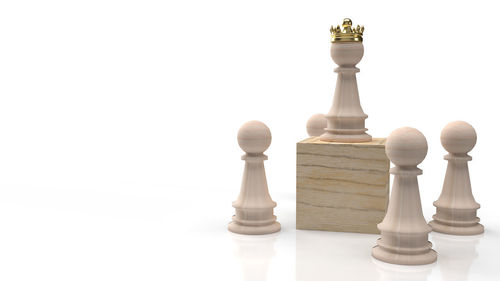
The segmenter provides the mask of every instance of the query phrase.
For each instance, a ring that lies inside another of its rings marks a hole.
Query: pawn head
[[[448,152],[453,153],[461,154],[462,153],[467,153],[472,150],[476,143],[477,137],[475,130],[469,123],[462,121],[455,121],[448,124],[444,128],[441,133],[441,142],[443,146]]]
[[[265,124],[259,121],[249,121],[242,125],[238,133],[238,142],[241,149],[247,153],[262,153],[270,146],[272,137],[270,130]]]
[[[409,127],[404,127],[395,130],[388,136],[386,143],[386,154],[392,163],[398,166],[416,166],[423,161],[427,153],[428,148],[425,136],[419,130]]]
[[[324,114],[322,114],[318,113],[311,116],[307,122],[307,126],[306,126],[309,136],[319,136],[325,132],[325,128],[327,127],[327,120]]]

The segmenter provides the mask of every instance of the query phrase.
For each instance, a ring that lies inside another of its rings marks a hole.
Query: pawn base
[[[250,235],[256,235],[269,234],[277,232],[281,230],[281,226],[279,222],[275,222],[271,224],[258,226],[249,226],[240,224],[234,221],[231,221],[228,226],[228,230],[234,233]]]
[[[365,133],[361,134],[350,135],[348,134],[335,134],[328,132],[327,132],[320,136],[320,140],[326,142],[352,143],[371,142],[372,140],[372,136]]]
[[[387,251],[376,245],[372,250],[372,256],[377,259],[381,261],[393,264],[406,265],[422,265],[434,263],[437,259],[437,253],[431,249],[427,252],[420,254],[412,255],[400,254]]]
[[[484,226],[478,223],[478,224],[471,226],[454,226],[442,224],[435,220],[429,222],[429,226],[431,226],[433,230],[433,231],[441,233],[449,234],[454,235],[475,235],[484,233]]]

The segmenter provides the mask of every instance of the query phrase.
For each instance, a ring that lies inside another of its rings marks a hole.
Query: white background
[[[17,1],[0,1],[0,280],[243,280],[405,280],[498,280],[500,241],[498,166],[499,23],[496,1],[212,1]],[[371,135],[383,138],[399,126],[414,126],[426,135],[430,151],[421,166],[425,173],[419,178],[424,216],[429,220],[434,212],[432,203],[439,196],[446,166],[439,138],[440,130],[451,120],[466,120],[476,128],[478,139],[470,167],[474,196],[482,206],[478,213],[486,229],[485,235],[456,243],[448,237],[429,236],[439,253],[439,263],[427,268],[388,267],[373,261],[369,255],[378,235],[295,231],[295,145],[306,137],[305,124],[311,114],[328,111],[332,101],[336,75],[329,53],[329,26],[341,23],[344,17],[351,17],[354,24],[365,24],[364,58],[359,64],[358,82],[363,109],[369,116],[366,123]],[[243,166],[236,138],[237,130],[247,120],[260,119],[270,127],[273,137],[266,164],[270,193],[278,205],[275,211],[283,229],[278,235],[255,238],[229,234],[225,228],[233,213],[231,203],[238,195]]]

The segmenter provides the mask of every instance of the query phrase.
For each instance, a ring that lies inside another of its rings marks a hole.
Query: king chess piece
[[[350,19],[344,19],[342,31],[339,26],[330,29],[331,37],[331,55],[338,67],[335,71],[338,73],[333,105],[327,115],[315,114],[307,121],[307,130],[309,137],[297,143],[296,158],[296,229],[369,233],[380,233],[377,226],[385,216],[389,199],[390,162],[386,155],[386,138],[373,138],[366,133],[365,122],[367,116],[361,108],[356,80],[357,64],[363,56],[363,47],[362,38],[364,27],[353,27]]]
[[[245,162],[243,178],[240,193],[237,199],[232,205],[235,209],[235,214],[228,226],[229,231],[241,234],[268,234],[280,231],[281,227],[273,213],[273,208],[277,206],[269,194],[265,171],[264,162],[268,157],[262,153],[270,146],[272,137],[270,130],[264,123],[257,121],[249,121],[242,126],[238,133],[238,140],[239,146],[247,153],[241,157]]]
[[[417,166],[423,161],[427,153],[427,141],[423,134],[414,128],[404,127],[391,132],[386,143],[386,153],[388,157],[395,165],[390,171],[394,176],[393,184],[387,212],[382,222],[377,226],[381,233],[381,237],[372,251],[373,257],[388,263],[406,265],[420,265],[432,263],[438,258],[435,251],[431,249],[432,245],[428,240],[428,233],[432,230],[426,222],[422,210],[417,176],[423,173]]]
[[[468,161],[473,160],[467,153],[471,151],[476,143],[477,136],[473,127],[468,123],[461,121],[456,121],[448,124],[443,130],[441,134],[441,142],[443,147],[450,153],[444,157],[448,164],[444,181],[442,192],[438,200],[433,203],[436,208],[436,213],[433,217],[434,220],[429,223],[434,231],[448,234],[459,235],[472,235],[484,233],[484,227],[479,223],[480,219],[476,215],[480,206],[475,200],[472,193],[468,165]]]
[[[365,28],[358,26],[353,28],[351,19],[344,19],[341,30],[340,26],[334,27],[332,26],[330,30],[331,34],[331,56],[333,60],[338,66],[335,70],[338,74],[332,107],[326,116],[327,120],[327,125],[326,132],[320,136],[320,141],[333,142],[344,142],[349,143],[370,142],[373,138],[366,133],[365,120],[368,116],[363,111],[360,104],[356,75],[359,70],[355,65],[361,61],[364,53],[363,40],[362,36]]]

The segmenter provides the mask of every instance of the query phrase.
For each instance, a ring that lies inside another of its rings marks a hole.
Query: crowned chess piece
[[[331,29],[331,57],[340,66],[334,70],[338,73],[333,105],[326,115],[326,127],[319,114],[310,118],[307,125],[308,133],[313,136],[297,143],[296,174],[296,228],[300,229],[365,233],[380,233],[377,226],[383,219],[387,209],[389,197],[390,163],[385,150],[386,138],[373,138],[366,133],[365,122],[367,116],[361,108],[355,74],[360,70],[355,67],[363,55],[362,37],[364,28],[358,26],[353,29],[351,20],[345,18],[342,31],[340,26]],[[316,136],[320,130],[324,130],[320,136]]]
[[[386,141],[386,153],[388,157],[395,165],[390,171],[394,176],[393,184],[387,212],[382,222],[377,226],[381,233],[381,237],[372,251],[373,257],[382,261],[394,264],[411,265],[420,265],[432,263],[438,258],[435,251],[431,249],[432,245],[428,240],[428,233],[432,230],[425,221],[422,210],[417,177],[423,172],[416,166],[423,161],[427,153],[427,142],[423,134],[414,128],[404,127],[392,132]]]
[[[317,136],[319,136],[325,132],[325,129],[327,125],[327,121],[324,114],[319,113],[313,115],[308,119],[306,128],[308,133],[310,137]]]
[[[240,193],[237,199],[232,205],[235,209],[235,214],[232,218],[232,222],[229,223],[228,228],[231,232],[242,234],[267,234],[279,231],[281,227],[273,213],[273,209],[276,205],[269,195],[264,165],[264,160],[267,160],[267,156],[262,153],[270,146],[271,140],[271,133],[268,127],[264,123],[257,121],[249,121],[242,126],[238,133],[238,140],[239,146],[247,153],[241,157],[245,162],[243,178]]]
[[[476,143],[477,136],[473,127],[468,123],[461,121],[456,121],[448,124],[443,130],[441,134],[441,142],[443,147],[450,153],[444,157],[448,162],[448,164],[443,186],[442,192],[438,200],[433,203],[436,208],[436,213],[433,217],[434,220],[429,223],[434,231],[448,234],[461,235],[472,235],[484,233],[484,227],[479,223],[480,219],[476,215],[480,205],[475,200],[472,193],[468,165],[468,161],[473,160],[467,153],[472,150]]]
[[[327,120],[327,126],[326,131],[320,138],[321,141],[332,142],[344,142],[349,143],[370,142],[373,138],[366,133],[365,120],[368,116],[363,111],[361,107],[357,85],[356,74],[360,70],[355,66],[362,59],[364,51],[362,40],[362,36],[365,28],[358,26],[352,29],[352,23],[350,19],[344,19],[341,30],[340,26],[330,28],[331,36],[331,57],[338,66],[334,71],[338,73],[333,103],[332,107],[326,116]]]

